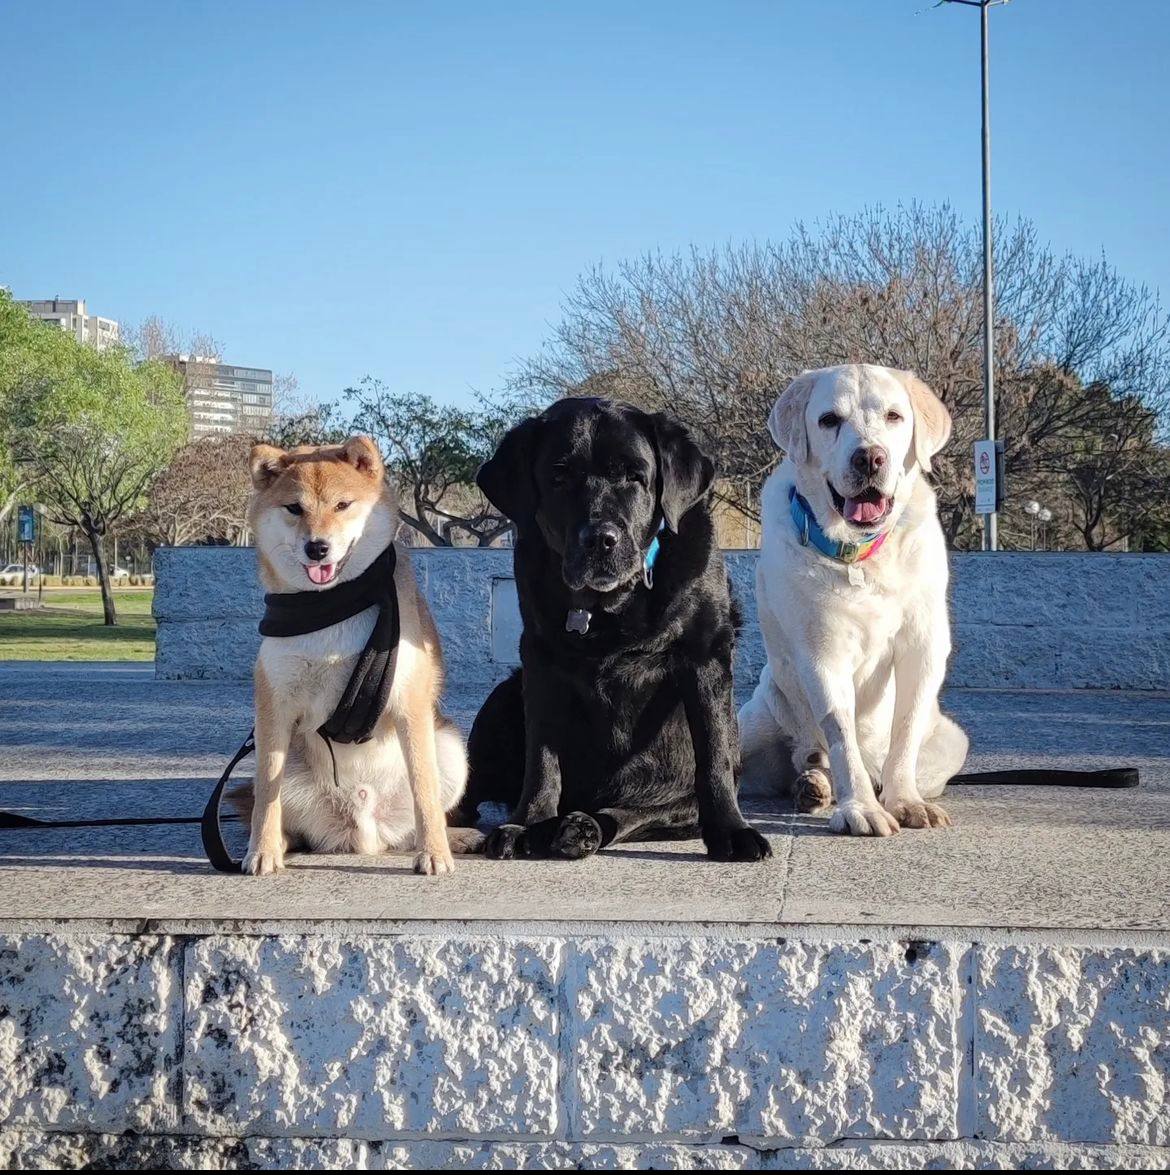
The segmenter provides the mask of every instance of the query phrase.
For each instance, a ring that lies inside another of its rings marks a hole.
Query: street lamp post
[[[990,87],[989,64],[989,8],[1011,0],[942,0],[947,3],[958,3],[980,9],[982,112],[982,205],[983,227],[984,395],[985,439],[993,442],[996,438],[996,407],[994,373],[993,233],[992,225],[990,175]],[[983,549],[989,551],[998,550],[997,514],[994,510],[984,515]]]

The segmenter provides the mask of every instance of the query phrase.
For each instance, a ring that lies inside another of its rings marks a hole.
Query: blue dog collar
[[[856,542],[842,542],[829,538],[820,527],[806,500],[792,486],[789,493],[791,515],[802,545],[811,546],[827,557],[846,564],[861,562],[876,553],[884,542],[888,532],[868,536]]]
[[[653,568],[660,550],[660,537],[665,527],[665,518],[660,523],[657,531],[644,557],[643,578],[647,588],[651,588],[653,584]]]

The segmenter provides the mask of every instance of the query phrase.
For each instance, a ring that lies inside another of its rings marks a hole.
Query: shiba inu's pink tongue
[[[309,565],[305,568],[310,579],[314,584],[321,585],[329,583],[334,576],[336,565],[332,563],[324,564]]]
[[[887,499],[882,495],[867,493],[863,498],[846,498],[844,514],[847,520],[860,525],[867,525],[879,521],[885,514],[887,507]]]

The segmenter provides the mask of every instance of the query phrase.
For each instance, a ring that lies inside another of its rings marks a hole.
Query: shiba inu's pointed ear
[[[708,493],[714,479],[714,463],[701,449],[684,427],[665,413],[657,413],[650,416],[658,459],[660,505],[665,520],[671,531],[677,533],[681,518]]]
[[[774,443],[797,463],[807,461],[809,453],[808,437],[805,415],[812,390],[818,375],[817,371],[806,371],[794,379],[777,400],[769,416],[768,427]]]
[[[532,520],[537,506],[537,494],[533,468],[536,440],[541,427],[539,418],[531,417],[512,428],[500,441],[494,453],[477,471],[476,484],[492,504],[508,518],[517,523]]]
[[[351,465],[360,472],[367,475],[373,480],[381,480],[384,475],[384,463],[376,443],[369,437],[362,435],[356,435],[348,439],[342,446],[340,454],[342,460]]]
[[[913,411],[913,456],[923,471],[928,472],[932,469],[932,459],[946,444],[952,432],[952,417],[942,401],[918,376],[908,371],[897,371],[896,374],[906,388]]]
[[[286,468],[288,455],[284,450],[272,445],[260,443],[253,445],[250,455],[250,471],[253,484],[256,489],[264,489],[274,481]]]

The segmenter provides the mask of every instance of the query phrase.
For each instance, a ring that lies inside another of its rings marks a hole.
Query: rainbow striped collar
[[[791,515],[802,545],[811,546],[827,557],[846,564],[860,563],[873,555],[882,547],[888,532],[867,536],[856,542],[837,541],[827,536],[817,522],[806,500],[792,486],[789,493]]]

